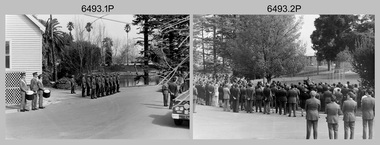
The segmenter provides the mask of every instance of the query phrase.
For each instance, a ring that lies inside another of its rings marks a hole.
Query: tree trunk
[[[203,34],[204,29],[203,31],[203,25],[202,28],[202,54],[203,58],[202,56],[203,60],[203,70],[206,71],[205,57],[205,53],[204,42],[204,32]]]
[[[149,71],[148,73],[149,65],[148,52],[149,45],[148,38],[148,28],[147,24],[148,22],[148,18],[145,18],[144,27],[144,59],[145,57],[144,62],[144,66],[145,64],[144,71],[144,83],[145,85],[149,85]]]
[[[213,78],[216,79],[217,65],[217,60],[216,49],[216,45],[215,47],[216,43],[216,39],[215,41],[216,37],[216,26],[213,26],[213,58],[214,56],[213,60],[214,58],[213,65]]]

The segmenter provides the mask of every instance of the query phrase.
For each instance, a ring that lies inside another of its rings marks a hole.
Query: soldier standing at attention
[[[368,139],[372,139],[373,135],[373,122],[375,115],[375,99],[371,96],[373,96],[373,92],[372,89],[368,89],[366,92],[366,96],[368,97],[363,98],[361,102],[363,125],[363,139],[367,139],[367,125],[368,127],[369,132],[369,137]]]
[[[87,82],[86,80],[87,88],[87,96],[90,96],[91,95],[92,87],[91,75],[87,74]]]
[[[105,77],[105,94],[106,96],[109,95],[109,81],[108,74],[105,74],[104,79]]]
[[[96,77],[97,88],[96,93],[97,91],[97,97],[100,97],[101,81],[99,73]]]
[[[314,139],[317,139],[318,133],[318,123],[319,115],[318,110],[320,110],[321,105],[320,100],[319,100],[314,97],[318,94],[314,91],[312,91],[310,92],[311,98],[306,100],[305,108],[306,112],[306,116],[307,124],[306,122],[307,128],[306,140],[307,139],[309,139],[311,134],[311,128],[313,128],[313,133]]]
[[[113,76],[114,75],[110,74],[110,94],[113,94],[114,92],[114,83]]]
[[[41,73],[38,77],[38,82],[37,84],[39,89],[38,90],[38,99],[39,109],[43,109],[46,107],[43,107],[43,95],[44,87],[42,81],[42,75]]]
[[[20,85],[21,102],[20,105],[21,103],[20,108],[20,112],[30,111],[28,109],[24,109],[26,108],[26,101],[25,97],[26,93],[28,90],[27,84],[25,78],[25,73],[21,73]]]
[[[76,94],[75,91],[75,78],[73,74],[71,77],[70,83],[71,85],[71,94]]]
[[[96,96],[96,82],[95,75],[92,76],[91,87],[92,91],[91,95],[91,99],[97,99]]]
[[[120,77],[118,72],[116,78],[117,88],[117,92],[120,92],[120,89],[119,91],[120,87]]]
[[[342,113],[340,107],[336,102],[334,98],[332,98],[331,102],[326,105],[325,111],[327,115],[326,119],[327,125],[328,123],[329,139],[338,139],[338,130],[339,124],[338,126],[339,119],[339,115],[343,114]]]
[[[82,74],[82,80],[81,84],[82,90],[82,97],[85,97],[86,95],[86,89],[87,85],[86,82],[86,78],[85,74]]]
[[[34,95],[34,97],[32,101],[32,110],[38,110],[37,107],[37,92],[39,88],[38,87],[37,72],[34,72],[33,75],[33,77],[30,84],[30,88],[34,93],[33,97]]]
[[[104,76],[105,78],[104,74],[102,75],[101,76],[101,96],[105,96],[105,92],[104,94],[105,88],[105,80]]]

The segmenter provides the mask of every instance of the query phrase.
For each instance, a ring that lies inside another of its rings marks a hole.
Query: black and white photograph
[[[321,15],[292,15],[288,14],[276,15],[197,14],[193,16],[193,79],[193,127],[193,139],[292,139],[305,140],[309,139],[328,140],[354,140],[375,139],[374,125],[375,107],[375,79],[374,75],[375,63],[375,15],[369,14]]]
[[[30,139],[191,139],[190,124],[190,54],[190,14],[183,15],[172,14],[168,15],[144,14],[99,14],[84,13],[67,15],[57,14],[33,14],[5,15],[5,139],[9,140]]]

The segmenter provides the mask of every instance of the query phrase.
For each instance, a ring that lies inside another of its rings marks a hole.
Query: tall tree
[[[374,57],[375,57],[374,37],[366,37],[359,39],[356,43],[356,49],[352,54],[353,58],[352,65],[354,69],[355,72],[359,74],[361,81],[362,85],[374,88],[375,84],[375,80],[374,76],[375,72],[374,67],[375,69],[375,61]]]
[[[313,45],[312,48],[317,51],[316,54],[318,58],[321,58],[326,60],[328,64],[328,70],[330,70],[330,65],[331,61],[335,61],[338,53],[342,51],[347,47],[355,47],[353,46],[348,46],[348,42],[352,41],[352,39],[346,39],[350,37],[357,20],[358,20],[358,15],[320,15],[320,17],[315,20],[314,23],[316,30],[315,29],[310,37]]]

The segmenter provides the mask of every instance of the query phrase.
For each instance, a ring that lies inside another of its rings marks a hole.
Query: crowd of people
[[[183,92],[189,90],[190,81],[189,80],[189,76],[187,72],[183,72],[179,71],[168,81],[163,83],[162,88],[163,99],[163,103],[165,107],[169,106],[169,110],[170,109],[172,109],[173,105],[174,102],[173,102],[176,97]],[[169,102],[169,105],[168,104]]]
[[[118,73],[105,73],[103,74],[84,74],[83,73],[81,82],[82,92],[82,97],[90,96],[91,99],[96,99],[99,97],[107,96],[115,93],[120,92],[120,77]],[[72,91],[72,93],[76,93],[74,92]],[[71,89],[74,90],[76,89]]]
[[[319,113],[327,114],[326,121],[328,125],[330,139],[337,139],[338,119],[338,115],[343,115],[344,127],[344,139],[353,139],[356,114],[357,108],[361,108],[363,121],[363,138],[366,139],[367,126],[369,129],[369,139],[372,139],[373,120],[375,109],[374,92],[372,88],[368,88],[347,82],[345,85],[340,82],[331,84],[319,82],[319,83],[312,82],[309,78],[303,82],[298,82],[298,84],[288,84],[284,82],[274,81],[265,83],[260,81],[255,84],[243,78],[238,78],[227,75],[217,75],[214,79],[213,75],[195,74],[194,87],[194,93],[197,97],[194,101],[198,104],[218,107],[222,107],[224,111],[237,113],[244,110],[247,113],[260,113],[269,114],[273,113],[290,117],[296,117],[296,109],[301,111],[301,117],[305,116],[307,123],[307,133],[306,138],[309,139],[311,134],[311,128],[314,128],[314,139],[317,139],[317,129]]]

